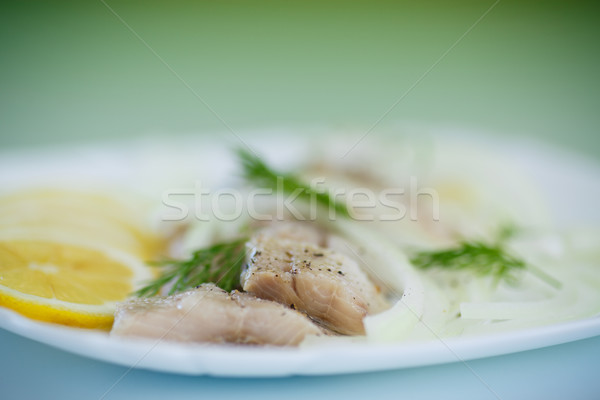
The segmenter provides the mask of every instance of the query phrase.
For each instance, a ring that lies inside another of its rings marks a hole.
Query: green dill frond
[[[336,214],[346,218],[350,216],[348,209],[345,203],[337,201],[325,192],[318,191],[291,174],[283,174],[275,171],[267,165],[259,158],[245,149],[239,148],[237,153],[242,169],[242,175],[247,182],[257,187],[268,188],[291,195],[292,194],[309,203],[314,199],[319,204],[330,210],[335,210]]]
[[[481,242],[473,241],[462,241],[455,247],[449,249],[434,251],[426,251],[417,253],[411,260],[412,264],[416,267],[421,269],[440,268],[451,270],[470,270],[481,276],[492,276],[497,280],[503,279],[511,284],[516,281],[516,272],[525,269],[526,263],[522,260],[510,254],[499,245],[489,245]]]
[[[172,284],[168,294],[173,294],[211,282],[225,290],[230,291],[239,287],[240,283],[240,275],[244,265],[246,252],[245,245],[247,238],[219,243],[206,248],[195,251],[188,260],[168,260],[154,263],[154,266],[160,269],[160,276],[137,291],[135,295],[139,297],[147,297],[157,295],[165,285]]]

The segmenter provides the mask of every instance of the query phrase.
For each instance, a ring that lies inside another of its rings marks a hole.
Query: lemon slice
[[[123,195],[119,197],[102,193],[84,192],[71,189],[58,189],[39,188],[21,191],[0,197],[0,232],[48,236],[58,233],[86,239],[90,241],[113,247],[148,260],[162,250],[164,240],[152,224],[152,207],[141,198]]]
[[[33,319],[85,328],[111,328],[116,301],[123,300],[136,289],[141,281],[151,278],[151,271],[139,259],[119,250],[81,243],[23,238],[14,239],[0,238],[0,305],[14,310]]]

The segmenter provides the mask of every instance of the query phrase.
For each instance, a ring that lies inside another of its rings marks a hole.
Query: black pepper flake
[[[321,257],[325,255],[322,253],[314,253],[313,256],[316,257]]]
[[[344,273],[342,271],[338,271],[338,274],[344,276]]]
[[[327,268],[327,271],[330,272],[331,272],[331,268]]]

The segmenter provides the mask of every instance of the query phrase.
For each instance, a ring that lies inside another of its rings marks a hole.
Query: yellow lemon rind
[[[0,291],[0,306],[5,307],[17,312],[22,315],[40,321],[47,322],[82,328],[109,330],[111,328],[114,318],[111,308],[103,307],[106,311],[100,312],[86,312],[80,307],[75,307],[71,304],[67,307],[58,306],[53,302],[48,304],[48,299],[44,299],[43,303],[28,298],[24,298],[8,292],[15,292],[7,288],[2,288]]]

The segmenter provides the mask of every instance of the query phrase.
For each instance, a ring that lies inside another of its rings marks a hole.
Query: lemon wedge
[[[113,314],[116,302],[125,299],[141,281],[151,278],[151,272],[142,262],[128,254],[116,250],[76,244],[38,240],[12,240],[0,239],[0,305],[11,309],[33,319],[79,327],[109,329],[113,321]]]

